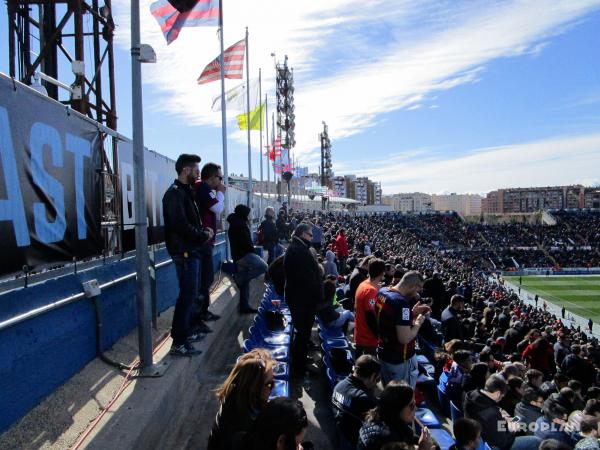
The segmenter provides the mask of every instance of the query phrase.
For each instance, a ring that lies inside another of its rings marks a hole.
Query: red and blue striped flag
[[[219,0],[159,0],[151,4],[150,9],[151,13],[156,19],[159,24],[168,44],[172,43],[177,38],[182,27],[213,26],[218,25],[219,13]]]

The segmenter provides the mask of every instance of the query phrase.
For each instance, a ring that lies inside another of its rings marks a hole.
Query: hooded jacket
[[[481,424],[482,428],[481,437],[490,447],[496,447],[502,450],[509,450],[515,439],[515,434],[509,431],[506,421],[503,417],[496,402],[477,389],[468,393],[465,398],[464,407],[464,413],[465,417],[475,420]],[[500,431],[502,427],[505,431]]]
[[[229,225],[228,234],[233,260],[236,262],[248,254],[254,252],[254,246],[252,242],[250,231],[248,224],[248,216],[251,210],[247,206],[240,204],[235,207],[234,213],[230,214],[227,218]]]
[[[541,408],[532,405],[528,403],[522,401],[516,404],[515,411],[515,416],[520,417],[522,422],[526,424],[529,430],[530,424],[536,422],[538,418],[542,416]]]
[[[285,295],[286,303],[292,307],[304,307],[308,310],[315,310],[317,305],[323,302],[323,285],[320,268],[310,249],[310,243],[297,236],[293,236],[284,256],[284,266],[286,279],[285,290]]]
[[[338,272],[337,267],[335,263],[335,255],[331,250],[327,250],[326,255],[326,262],[323,266],[324,272],[324,276],[331,275],[338,276]]]

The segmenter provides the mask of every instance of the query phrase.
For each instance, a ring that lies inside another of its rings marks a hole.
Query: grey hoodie
[[[323,266],[325,276],[330,275],[335,275],[337,278],[338,274],[337,267],[335,263],[335,255],[331,250],[327,250],[326,255],[326,260],[327,260]]]

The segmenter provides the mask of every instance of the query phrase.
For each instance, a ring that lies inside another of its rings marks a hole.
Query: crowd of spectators
[[[365,449],[400,448],[431,450],[436,446],[426,426],[414,434],[415,407],[421,399],[417,379],[416,352],[419,340],[437,348],[432,361],[438,386],[461,409],[465,418],[453,423],[457,448],[478,449],[481,439],[495,449],[527,449],[598,448],[598,426],[600,418],[600,347],[595,337],[572,324],[568,326],[544,308],[523,303],[516,294],[504,287],[503,279],[494,272],[494,260],[532,261],[534,265],[548,264],[542,250],[514,248],[540,238],[539,230],[530,225],[505,225],[489,229],[482,225],[466,225],[455,215],[408,216],[392,214],[361,216],[297,213],[288,215],[284,210],[280,217],[280,238],[290,240],[286,254],[273,260],[269,271],[282,264],[281,279],[272,282],[285,287],[286,300],[291,301],[293,322],[301,341],[292,343],[292,357],[300,357],[299,371],[303,372],[313,319],[328,304],[332,310],[352,310],[355,330],[347,332],[357,341],[354,370],[334,388],[332,400],[337,426],[347,448]],[[247,447],[221,446],[215,448],[252,448],[274,400],[266,402],[272,373],[267,355],[259,352],[236,364],[250,366],[261,375],[253,378],[256,387],[244,389],[241,403],[227,397],[235,392],[234,370],[219,392],[221,407],[213,428],[214,443],[218,436],[235,437]],[[280,423],[268,432],[278,443],[289,437],[288,446],[277,445],[269,448],[302,448],[304,424],[300,410],[290,432]],[[244,432],[238,435],[232,430],[221,432],[222,417],[233,412]],[[300,294],[310,288],[314,302]],[[334,325],[350,331],[345,320]],[[502,238],[504,246],[494,250],[493,245]],[[315,277],[315,269],[321,273],[321,283]],[[291,223],[295,233],[288,234]]]

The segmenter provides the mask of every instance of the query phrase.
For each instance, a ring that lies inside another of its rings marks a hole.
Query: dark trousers
[[[293,339],[291,348],[292,366],[294,373],[299,375],[303,374],[306,368],[306,362],[312,329],[315,317],[315,309],[307,308],[305,306],[295,307],[289,305],[294,329]]]
[[[200,259],[201,265],[200,270],[199,293],[199,310],[200,314],[206,313],[210,304],[210,288],[214,280],[213,249],[213,244],[203,246],[200,252]]]
[[[171,332],[174,347],[185,343],[190,333],[190,321],[193,303],[198,294],[198,277],[199,273],[200,259],[198,255],[194,254],[187,257],[173,257],[173,261],[175,265],[179,287],[179,295],[177,299],[173,316]]]
[[[275,243],[267,243],[269,244],[265,244],[264,248],[267,253],[268,253],[267,264],[270,265],[271,263],[275,258]]]

